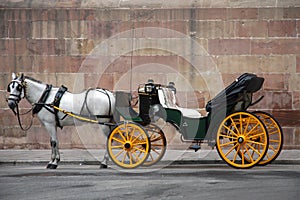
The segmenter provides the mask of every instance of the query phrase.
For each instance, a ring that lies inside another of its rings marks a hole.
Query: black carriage
[[[283,137],[282,130],[279,124],[273,116],[265,112],[259,111],[252,112],[246,111],[249,107],[259,102],[263,97],[254,102],[252,100],[253,93],[261,89],[264,79],[253,74],[246,73],[237,78],[236,80],[207,103],[206,107],[207,115],[203,117],[197,110],[178,107],[176,103],[176,89],[172,83],[166,86],[149,81],[138,88],[139,102],[139,113],[134,110],[131,105],[131,94],[126,92],[116,91],[116,120],[118,123],[108,136],[107,143],[107,150],[113,162],[123,168],[134,168],[141,165],[148,166],[155,164],[163,157],[166,150],[167,143],[163,130],[154,123],[159,119],[162,119],[176,128],[181,135],[183,141],[193,141],[194,145],[191,147],[197,151],[200,147],[201,143],[206,142],[212,146],[216,146],[218,152],[221,158],[229,165],[236,168],[250,168],[256,165],[265,165],[276,159],[281,150],[283,142]]]

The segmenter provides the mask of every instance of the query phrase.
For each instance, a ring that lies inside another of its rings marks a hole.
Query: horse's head
[[[9,96],[7,100],[9,108],[15,113],[15,110],[14,110],[20,101],[21,99],[25,97],[25,88],[24,75],[22,74],[19,76],[14,73],[12,75],[12,80],[9,84],[7,88],[7,92],[9,92]]]

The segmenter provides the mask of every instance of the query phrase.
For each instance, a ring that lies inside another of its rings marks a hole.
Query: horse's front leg
[[[51,159],[47,166],[48,169],[56,169],[58,165],[58,163],[60,160],[60,155],[58,147],[58,141],[51,138],[50,140],[51,150]]]
[[[48,169],[56,169],[60,160],[60,155],[58,145],[57,133],[57,129],[55,125],[51,124],[45,124],[45,126],[47,130],[50,135],[50,139],[51,153],[51,159],[47,166]]]

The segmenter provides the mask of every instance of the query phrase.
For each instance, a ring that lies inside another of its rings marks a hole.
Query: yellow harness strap
[[[78,119],[82,121],[85,121],[93,123],[100,123],[96,120],[94,120],[87,118],[76,115],[71,112],[64,110],[58,107],[53,105],[53,108],[61,112],[74,118]]]

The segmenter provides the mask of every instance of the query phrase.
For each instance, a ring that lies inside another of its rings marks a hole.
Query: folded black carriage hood
[[[264,80],[265,79],[261,77],[257,77],[257,75],[249,73],[244,73],[239,77],[232,83],[223,90],[215,97],[208,102],[206,106],[206,111],[209,112],[213,109],[222,106],[226,106],[230,105],[235,104],[237,99],[238,99],[239,94],[244,93],[253,93],[257,91],[262,87]]]

